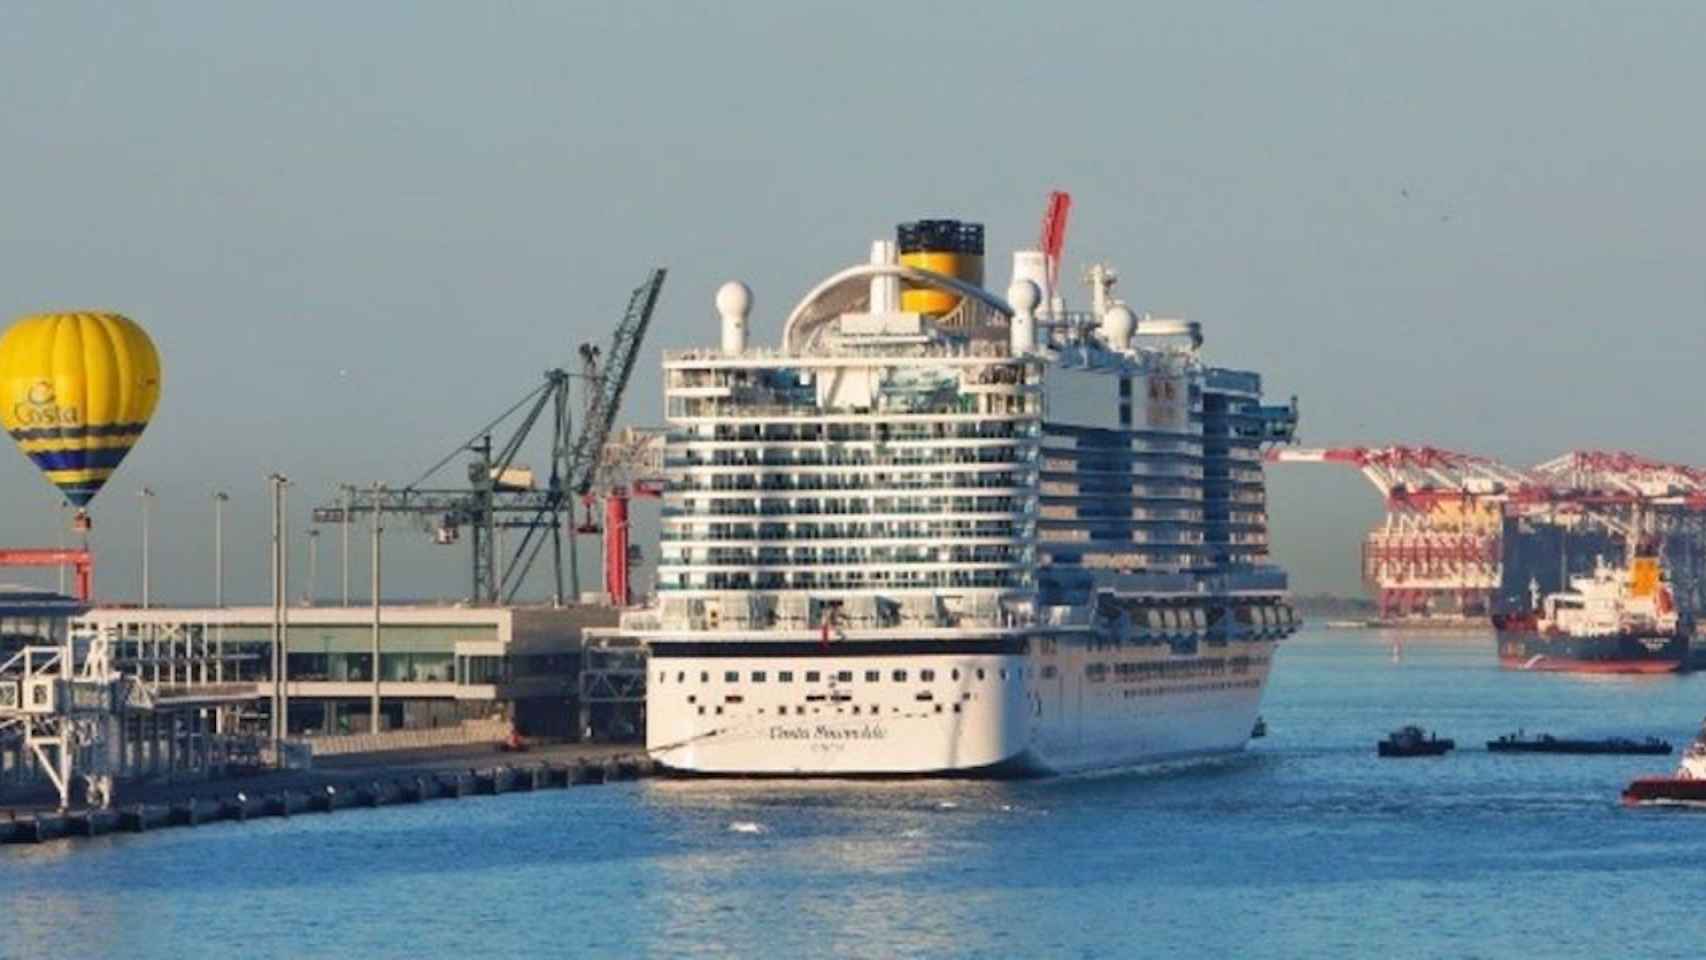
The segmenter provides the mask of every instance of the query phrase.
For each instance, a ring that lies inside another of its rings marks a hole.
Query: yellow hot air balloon
[[[161,381],[159,357],[151,340],[138,324],[116,313],[67,313],[26,316],[0,336],[0,422],[30,459],[79,511],[95,496],[140,437],[158,403]]]

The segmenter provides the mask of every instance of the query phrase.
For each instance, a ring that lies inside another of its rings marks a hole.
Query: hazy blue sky
[[[155,596],[196,601],[210,596],[211,490],[227,488],[230,593],[265,596],[265,474],[290,474],[298,545],[310,502],[343,481],[408,480],[589,338],[604,340],[629,291],[655,263],[672,271],[628,407],[629,423],[659,422],[658,350],[714,340],[713,289],[731,276],[756,288],[756,336],[774,338],[781,313],[820,276],[856,259],[898,219],[947,214],[985,221],[993,252],[1031,243],[1047,189],[1070,188],[1076,201],[1067,250],[1071,276],[1091,256],[1115,262],[1133,304],[1204,321],[1212,361],[1261,369],[1274,396],[1301,395],[1307,443],[1429,442],[1530,463],[1576,446],[1620,447],[1691,462],[1706,461],[1698,429],[1706,299],[1706,127],[1700,123],[1706,8],[1696,4],[1372,3],[1310,4],[503,4],[0,4],[0,315],[89,306],[122,310],[149,328],[164,354],[165,394],[152,428],[95,505],[103,594],[135,593],[139,486],[156,489]],[[1299,590],[1356,589],[1356,540],[1379,511],[1372,489],[1348,471],[1290,466],[1273,478],[1274,544]],[[0,455],[0,544],[54,543],[58,500],[20,454]],[[462,590],[465,553],[394,536],[388,582],[415,595]],[[321,591],[333,593],[337,562],[326,544]]]

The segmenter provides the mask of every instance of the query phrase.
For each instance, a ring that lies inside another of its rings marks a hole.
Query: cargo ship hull
[[[1690,642],[1685,634],[1651,635],[1628,633],[1575,636],[1539,632],[1528,617],[1494,618],[1501,666],[1512,669],[1586,673],[1645,674],[1675,673],[1686,669],[1690,654]]]

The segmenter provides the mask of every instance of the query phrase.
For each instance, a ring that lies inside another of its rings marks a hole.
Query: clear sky
[[[229,595],[262,599],[267,586],[265,474],[291,475],[300,583],[309,501],[332,495],[336,482],[407,481],[589,339],[605,340],[630,291],[654,263],[672,271],[628,404],[628,423],[660,422],[657,350],[715,341],[714,287],[732,276],[756,288],[755,337],[773,338],[788,304],[906,218],[948,215],[985,221],[993,252],[1032,243],[1047,190],[1073,192],[1068,275],[1090,257],[1114,262],[1134,306],[1204,321],[1212,361],[1261,369],[1273,396],[1300,395],[1308,444],[1427,442],[1531,463],[1574,447],[1611,447],[1706,463],[1698,422],[1706,278],[1702,265],[1706,6],[1679,3],[933,4],[12,3],[0,7],[0,315],[94,306],[122,310],[150,329],[163,353],[165,392],[153,426],[95,505],[101,593],[135,595],[139,487],[158,491],[153,540],[156,599],[210,598],[212,490],[228,489]],[[1300,465],[1273,476],[1273,541],[1298,590],[1356,590],[1356,541],[1380,511],[1372,489],[1351,473]],[[54,544],[58,500],[20,454],[0,455],[0,544]],[[466,551],[394,536],[387,581],[415,596],[463,590]],[[335,543],[324,545],[320,591],[335,593]]]

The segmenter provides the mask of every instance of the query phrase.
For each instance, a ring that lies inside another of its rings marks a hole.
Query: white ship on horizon
[[[776,347],[749,344],[752,293],[738,282],[717,291],[721,347],[665,354],[666,472],[656,603],[624,617],[623,630],[648,644],[647,749],[675,771],[738,775],[993,775],[1077,772],[1242,750],[1252,732],[1276,643],[1296,628],[1283,573],[1268,562],[1262,446],[1291,439],[1296,407],[1263,405],[1259,374],[1205,365],[1199,325],[1138,315],[1113,295],[1114,272],[1098,265],[1088,270],[1091,309],[1067,311],[1042,251],[1015,252],[1005,298],[983,288],[983,229],[975,224],[930,219],[900,226],[897,241],[876,241],[868,261],[834,273],[812,289],[783,317]]]

